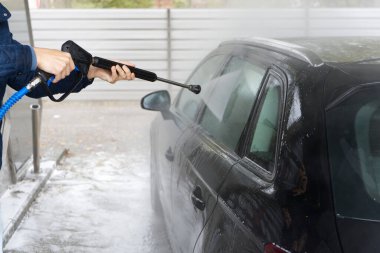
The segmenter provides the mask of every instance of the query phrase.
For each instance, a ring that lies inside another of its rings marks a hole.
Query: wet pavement
[[[43,151],[52,146],[70,148],[69,155],[61,166],[57,168],[44,189],[5,248],[5,252],[152,252],[164,253],[171,252],[162,218],[153,213],[150,206],[149,163],[150,152],[149,141],[149,126],[156,113],[144,111],[139,108],[138,102],[104,102],[100,101],[86,102],[71,101],[57,104],[49,102],[44,103],[41,138]]]

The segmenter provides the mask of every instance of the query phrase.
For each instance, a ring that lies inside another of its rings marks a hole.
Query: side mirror
[[[164,112],[169,110],[171,102],[171,99],[169,93],[165,90],[161,90],[149,94],[145,96],[141,99],[141,106],[143,109],[155,111],[159,111]]]

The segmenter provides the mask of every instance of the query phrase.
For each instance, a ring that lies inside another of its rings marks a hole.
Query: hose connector
[[[42,81],[40,77],[38,75],[37,77],[33,79],[30,83],[27,84],[26,89],[28,89],[30,91],[37,87]]]

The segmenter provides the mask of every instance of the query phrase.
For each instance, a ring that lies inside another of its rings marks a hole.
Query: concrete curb
[[[56,154],[54,159],[42,159],[44,160],[41,164],[41,173],[37,174],[33,174],[33,166],[29,166],[27,169],[27,174],[24,179],[13,186],[4,193],[0,200],[2,221],[4,226],[3,235],[3,247],[8,243],[11,238],[35,200],[48,181],[56,167],[60,162],[60,161],[68,152],[67,148],[59,153],[53,152]]]
[[[5,229],[3,233],[3,245],[5,246],[8,242],[9,240],[17,229],[22,220],[34,201],[43,188],[50,177],[55,168],[51,168],[47,173],[45,173],[44,177],[39,180],[35,186],[31,191],[26,199],[24,203],[21,204],[20,209],[16,211],[15,215],[12,219],[9,224],[5,226]]]

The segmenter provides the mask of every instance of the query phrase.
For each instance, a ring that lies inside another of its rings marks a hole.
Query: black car
[[[166,91],[153,92],[142,99],[142,108],[160,111],[151,128],[151,169],[152,205],[157,210],[162,209],[173,252],[230,252],[279,253],[283,252],[334,253],[380,252],[380,40],[372,38],[334,38],[304,39],[276,40],[259,39],[231,41],[223,43],[203,60],[189,78],[188,83],[203,85],[201,93],[197,95],[183,89],[173,102]]]

